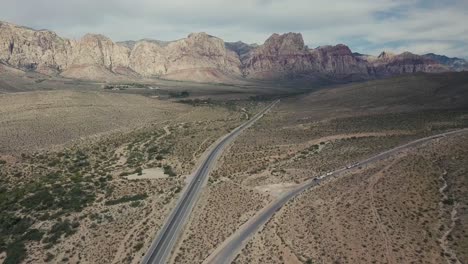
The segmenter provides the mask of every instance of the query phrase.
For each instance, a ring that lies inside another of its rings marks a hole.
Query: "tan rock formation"
[[[322,76],[339,79],[365,79],[405,73],[448,71],[447,67],[427,58],[407,52],[399,55],[384,53],[377,57],[355,54],[345,45],[327,46],[310,49],[305,45],[301,33],[273,34],[261,46],[249,45],[241,42],[227,43],[216,37],[203,33],[194,33],[183,39],[170,42],[147,40],[115,43],[110,39],[101,35],[88,34],[78,40],[65,39],[48,30],[35,30],[0,21],[0,63],[23,70],[34,71],[49,75],[59,74],[66,77],[85,79],[107,79],[119,76],[138,76],[207,82],[229,82],[243,78],[252,79],[273,79]]]

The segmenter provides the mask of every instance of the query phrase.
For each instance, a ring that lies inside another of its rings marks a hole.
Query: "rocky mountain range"
[[[221,39],[204,33],[192,33],[187,38],[168,42],[145,39],[138,41],[114,42],[103,35],[89,34],[77,40],[63,38],[48,30],[36,30],[0,21],[0,63],[19,69],[38,72],[49,75],[59,75],[72,78],[102,80],[116,76],[153,77],[176,80],[184,80],[208,82],[231,82],[235,80],[250,79],[272,80],[276,79],[309,78],[320,76],[337,79],[368,79],[405,73],[424,72],[440,72],[454,70],[458,62],[445,63],[436,57],[416,55],[408,52],[398,54],[382,53],[377,57],[354,53],[345,45],[323,46],[312,49],[305,45],[301,33],[274,34],[261,45],[252,45],[240,42],[226,43]]]
[[[439,55],[432,53],[427,53],[429,54],[424,54],[423,57],[437,62],[446,66],[455,71],[468,71],[468,61],[464,59],[458,58],[457,57],[451,58],[443,55]]]

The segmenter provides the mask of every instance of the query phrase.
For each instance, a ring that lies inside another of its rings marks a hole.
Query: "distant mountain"
[[[448,57],[444,55],[440,55],[432,53],[429,53],[421,56],[431,59],[441,64],[448,66],[451,70],[458,71],[468,71],[468,61],[464,59],[454,57],[452,58]]]
[[[454,68],[436,59],[405,52],[401,54],[383,53],[377,57],[354,53],[345,45],[323,46],[312,49],[305,46],[301,33],[273,34],[261,45],[252,45],[241,42],[227,43],[221,39],[204,33],[192,33],[186,38],[174,41],[162,41],[147,39],[135,41],[114,42],[103,35],[89,34],[77,40],[63,38],[48,30],[35,30],[0,21],[0,63],[26,71],[34,71],[49,75],[60,75],[71,78],[101,80],[108,80],[117,76],[148,77],[206,82],[234,82],[247,79],[261,79],[266,80],[308,78],[323,78],[342,80],[352,80],[369,79],[406,73],[423,72],[440,72],[452,70]],[[461,62],[455,61],[450,65],[459,65]]]

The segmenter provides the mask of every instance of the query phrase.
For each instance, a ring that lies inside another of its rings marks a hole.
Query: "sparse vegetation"
[[[20,95],[0,95],[0,117],[16,122],[2,122],[0,144],[4,153],[0,153],[0,253],[6,253],[5,263],[31,262],[29,252],[34,252],[35,260],[66,262],[77,259],[81,262],[97,263],[106,261],[123,262],[141,258],[141,249],[153,239],[145,234],[154,233],[161,225],[169,208],[184,186],[183,175],[190,174],[201,154],[217,139],[252,116],[279,93],[254,95],[257,90],[233,87],[240,97],[218,93],[211,98],[192,88],[188,91],[150,93],[146,85],[123,83],[109,85],[105,89],[120,88],[123,92],[113,93],[95,87],[96,93],[61,91]],[[453,97],[464,86],[436,84],[418,77],[402,77],[317,91],[285,98],[258,122],[243,133],[220,159],[221,163],[210,175],[208,187],[201,197],[177,259],[178,263],[200,262],[219,244],[266,204],[291,185],[354,162],[381,151],[419,137],[468,126],[465,95]],[[391,241],[389,251],[416,260],[428,260],[425,256],[452,224],[450,218],[439,217],[439,202],[447,217],[456,206],[467,204],[463,171],[448,169],[446,198],[441,198],[439,193],[441,168],[460,168],[466,154],[455,142],[448,155],[441,149],[413,156],[410,163],[394,163],[380,173],[393,176],[373,182],[379,170],[359,166],[361,172],[299,197],[278,212],[261,233],[256,235],[239,257],[235,263],[284,263],[286,255],[310,263],[332,262],[357,263],[382,260],[382,230],[386,231]],[[464,221],[458,220],[445,238],[449,246],[465,259],[467,244],[464,236]],[[148,177],[147,168],[169,176]],[[161,101],[150,96],[159,94],[176,100]],[[434,170],[430,173],[424,173],[423,163]],[[417,84],[418,89],[408,89],[406,83]],[[18,109],[18,105],[28,105],[28,111]],[[450,255],[447,250],[438,261]],[[129,94],[138,92],[148,97]],[[394,262],[403,262],[397,256]],[[373,205],[368,197],[374,197]],[[465,209],[461,206],[458,215]]]
[[[177,175],[173,170],[171,166],[169,165],[164,165],[163,168],[164,169],[164,173],[168,175],[169,176],[173,177]]]

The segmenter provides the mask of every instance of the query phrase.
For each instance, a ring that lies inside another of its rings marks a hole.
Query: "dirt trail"
[[[440,247],[444,252],[444,256],[448,264],[462,264],[458,258],[455,252],[450,248],[449,241],[449,237],[455,225],[458,218],[457,215],[457,209],[459,204],[455,203],[452,207],[450,212],[451,218],[451,222],[449,228],[442,236],[439,240]],[[446,193],[446,189],[448,185],[444,177],[444,176],[448,175],[446,171],[440,176],[440,180],[443,182],[443,186],[439,189],[442,199],[439,203],[440,212],[441,218],[446,214],[450,206],[451,205],[445,205],[443,201],[449,199],[448,195]]]
[[[372,213],[376,221],[377,226],[379,231],[382,235],[383,239],[385,243],[386,255],[386,259],[387,263],[397,263],[391,247],[391,239],[388,235],[386,228],[383,224],[377,209],[375,205],[375,195],[374,188],[377,183],[381,180],[384,175],[384,172],[390,168],[391,166],[395,164],[398,159],[396,159],[388,165],[370,177],[370,182],[368,188],[370,198],[370,202]]]
[[[205,150],[206,148],[205,144],[210,140],[212,139],[210,138],[206,138],[200,145],[197,150],[193,153],[192,157],[193,161],[199,160],[198,159],[197,157],[202,154]]]

